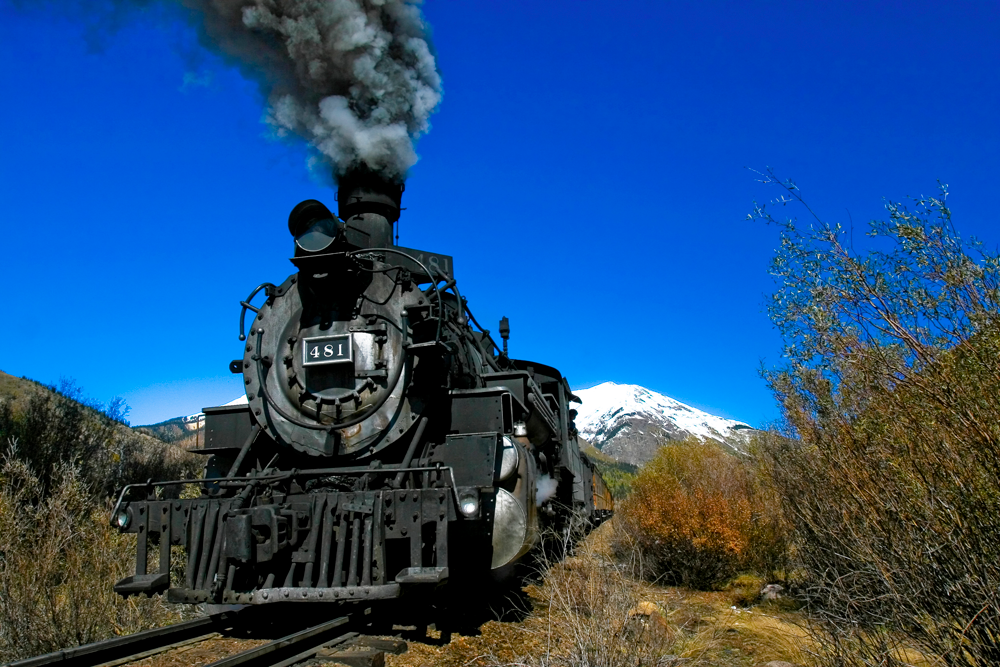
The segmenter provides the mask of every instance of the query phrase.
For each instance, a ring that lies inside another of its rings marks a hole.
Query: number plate
[[[303,339],[303,366],[310,366],[353,361],[352,338],[350,334],[338,335],[308,338]]]
[[[451,256],[403,247],[397,247],[397,249],[413,257],[420,265],[404,256],[393,254],[387,254],[386,261],[390,264],[399,264],[405,266],[419,282],[427,282],[432,279],[421,269],[421,264],[434,274],[434,278],[449,278],[454,277],[453,260]]]

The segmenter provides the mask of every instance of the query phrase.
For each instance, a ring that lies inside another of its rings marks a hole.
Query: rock
[[[781,585],[771,584],[764,587],[760,593],[764,601],[773,601],[782,597],[781,593],[784,589]],[[784,667],[784,665],[775,665],[772,667]],[[786,665],[792,663],[784,663]]]
[[[765,664],[763,667],[799,667],[797,664],[785,661],[771,661]]]

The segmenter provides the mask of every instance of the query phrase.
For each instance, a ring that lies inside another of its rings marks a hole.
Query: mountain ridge
[[[579,433],[597,449],[616,460],[639,466],[650,460],[664,442],[694,437],[702,441],[713,440],[737,452],[743,452],[754,428],[744,422],[716,416],[639,385],[605,382],[590,388],[574,391],[584,403],[574,407],[578,412],[575,422]]]

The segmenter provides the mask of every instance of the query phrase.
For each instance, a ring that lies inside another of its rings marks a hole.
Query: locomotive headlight
[[[295,237],[296,247],[307,253],[319,253],[327,250],[336,239],[341,230],[340,226],[333,218],[316,222]]]
[[[459,508],[462,514],[467,517],[470,518],[474,517],[479,511],[479,500],[478,493],[473,491],[463,491],[459,497]]]
[[[117,512],[113,518],[114,525],[120,530],[125,530],[129,525],[131,518],[131,512],[127,507],[123,507]]]

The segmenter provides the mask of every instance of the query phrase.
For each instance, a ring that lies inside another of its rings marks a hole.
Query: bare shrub
[[[631,495],[622,502],[617,512],[619,528],[617,542],[619,552],[626,554],[635,549],[642,557],[633,561],[641,577],[665,583],[705,589],[719,585],[742,570],[749,569],[770,576],[783,565],[786,543],[781,521],[766,487],[757,484],[750,461],[727,453],[713,443],[704,443],[694,438],[662,446],[655,457],[642,468],[633,482]]]
[[[7,455],[0,464],[0,661],[9,661],[164,624],[177,618],[157,599],[121,599],[112,590],[111,583],[133,571],[135,552],[134,539],[119,534],[108,525],[108,508],[95,502],[76,468],[60,467],[51,477],[59,480],[39,503],[41,479],[23,462]]]
[[[197,476],[201,465],[196,456],[130,429],[125,418],[129,410],[122,399],[115,399],[105,407],[87,399],[72,382],[64,381],[59,387],[36,386],[17,409],[11,402],[0,402],[0,443],[15,442],[19,445],[9,455],[25,462],[37,477],[38,499],[44,499],[61,481],[59,476],[66,466],[75,468],[80,482],[96,498],[102,499],[115,494],[124,484],[155,479],[172,479]]]
[[[950,665],[983,665],[1000,663],[1000,297],[1000,258],[957,236],[943,187],[941,196],[917,199],[914,209],[888,202],[889,220],[871,223],[871,249],[857,254],[845,228],[816,219],[805,228],[792,220],[776,220],[761,206],[756,215],[781,226],[782,242],[771,269],[779,283],[769,311],[785,340],[786,365],[765,375],[783,406],[787,427],[763,436],[757,448],[796,534],[796,557],[805,581],[801,592],[825,645],[828,662],[839,665],[900,664],[908,660],[900,644],[914,646]],[[781,204],[799,200],[796,185],[765,175],[765,180],[785,187]]]

